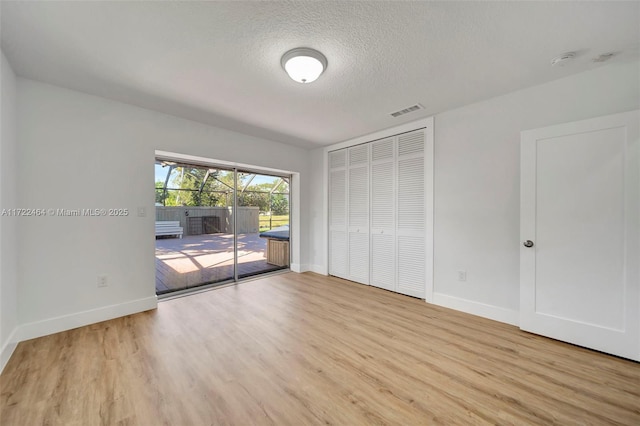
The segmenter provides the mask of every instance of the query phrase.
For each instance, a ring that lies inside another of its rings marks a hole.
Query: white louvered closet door
[[[371,251],[371,271],[370,284],[384,289],[395,291],[396,287],[396,216],[395,183],[396,177],[395,168],[395,137],[371,143]]]
[[[348,264],[347,201],[347,150],[343,149],[329,153],[329,253],[330,257],[329,262],[329,273],[335,276],[348,279]]]
[[[347,195],[348,201],[348,279],[365,284],[369,284],[369,149],[369,144],[363,144],[348,149],[348,191]]]
[[[397,228],[397,279],[396,292],[420,298],[425,298],[426,292],[426,215],[425,192],[425,130],[420,130],[399,135],[397,142]]]

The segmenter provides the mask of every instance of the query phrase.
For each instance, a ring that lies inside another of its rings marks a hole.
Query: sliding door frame
[[[207,162],[207,159],[160,151],[155,152],[154,163],[158,161],[165,161],[199,167],[232,171],[234,175],[232,216],[233,232],[233,257],[234,261],[233,276],[228,279],[217,282],[208,283],[158,295],[159,298],[171,298],[197,292],[230,285],[253,279],[258,276],[279,273],[294,270],[293,263],[294,253],[292,249],[295,240],[294,233],[290,231],[289,238],[289,267],[240,278],[238,264],[238,244],[237,221],[238,193],[238,173],[247,173],[270,176],[286,179],[289,186],[289,226],[291,231],[294,226],[294,203],[294,190],[298,186],[294,184],[294,172],[241,165],[212,160]],[[154,207],[154,222],[155,220],[155,205]]]

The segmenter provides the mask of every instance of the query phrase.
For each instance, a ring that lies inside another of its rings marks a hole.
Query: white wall
[[[519,305],[520,131],[640,108],[640,68],[638,62],[614,64],[454,110],[437,115],[435,125],[435,212],[434,243],[435,247],[434,280],[435,302],[512,323],[517,323]],[[457,270],[467,270],[467,282],[457,281]]]
[[[300,171],[302,258],[297,261],[306,264],[307,208],[308,178],[304,172],[308,169],[308,151],[236,133],[97,97],[25,79],[18,78],[19,203],[21,207],[42,208],[127,208],[133,213],[126,217],[52,217],[24,218],[20,219],[18,312],[22,338],[28,338],[155,306],[154,231],[154,194],[153,190],[155,150],[159,150],[283,170]],[[109,287],[97,288],[97,275],[108,275]],[[147,217],[137,217],[136,211],[139,206],[146,207]]]
[[[17,221],[15,217],[7,216],[0,216],[0,372],[8,360],[16,345],[14,333],[18,324],[17,309],[17,252],[16,248],[17,236]],[[0,210],[18,207],[16,197],[17,148],[16,131],[16,76],[2,53],[0,75],[0,86],[1,98],[0,115],[1,119],[0,154]]]
[[[310,181],[314,182],[309,197],[310,208],[309,209],[309,227],[311,234],[308,251],[310,262],[308,269],[319,274],[328,274],[327,246],[328,224],[327,212],[328,206],[328,201],[326,191],[326,185],[328,185],[327,160],[326,151],[325,147],[312,150],[309,154],[310,158]]]
[[[560,123],[640,108],[640,62],[614,64],[435,115],[434,242],[434,303],[513,324],[518,322],[519,296],[519,275],[520,131]],[[316,192],[324,190],[314,186],[310,212],[322,212],[322,219],[312,218],[311,262],[319,272],[327,270],[326,239],[326,200]],[[321,148],[311,152],[312,162],[311,181],[326,181]],[[467,280],[463,282],[457,280],[458,270],[467,271]]]

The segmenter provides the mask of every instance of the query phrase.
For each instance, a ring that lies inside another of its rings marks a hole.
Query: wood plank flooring
[[[4,425],[334,425],[529,424],[552,425],[640,425],[640,364],[519,331],[516,327],[453,311],[393,293],[311,273],[289,273],[160,303],[158,309],[21,343],[0,377],[0,424]]]

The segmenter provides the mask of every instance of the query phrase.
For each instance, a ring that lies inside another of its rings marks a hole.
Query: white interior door
[[[521,159],[521,246],[520,327],[524,330],[631,359],[640,360],[640,239],[639,113],[636,111],[522,132]]]

